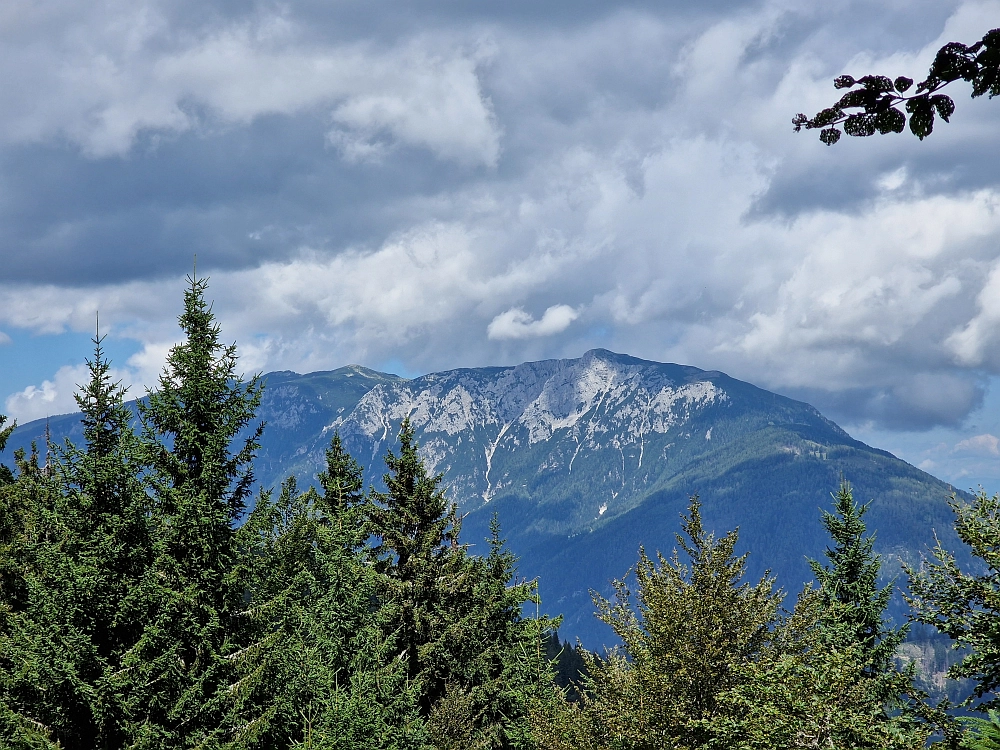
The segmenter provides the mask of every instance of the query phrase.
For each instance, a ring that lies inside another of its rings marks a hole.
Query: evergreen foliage
[[[594,596],[600,615],[622,639],[623,646],[602,658],[587,654],[586,692],[579,708],[562,705],[537,715],[539,744],[543,748],[588,748],[592,750],[643,750],[657,748],[910,748],[923,747],[929,731],[911,719],[888,719],[883,692],[887,685],[864,677],[871,660],[862,642],[855,640],[847,605],[829,601],[826,593],[806,588],[789,614],[780,610],[782,595],[766,575],[754,585],[743,581],[746,556],[735,556],[736,531],[717,539],[702,527],[698,500],[694,498],[677,541],[690,563],[683,562],[679,554],[651,559],[642,550],[636,572],[636,605],[626,582],[618,581],[616,602]],[[897,695],[909,687],[909,676],[893,671],[891,688]]]
[[[80,449],[69,443],[41,467],[36,452],[30,458],[18,457],[18,479],[5,488],[8,502],[16,503],[23,520],[20,549],[9,559],[20,559],[24,575],[20,606],[6,624],[4,651],[11,665],[2,671],[8,705],[36,728],[44,728],[45,735],[67,747],[117,748],[122,746],[122,710],[112,681],[121,668],[123,654],[137,641],[138,625],[132,608],[135,589],[149,562],[148,499],[141,479],[142,468],[138,441],[131,428],[131,413],[124,405],[125,388],[111,380],[109,363],[102,354],[102,337],[96,336],[94,358],[88,361],[90,380],[75,397],[82,413],[84,444]]]
[[[150,501],[145,484],[142,446],[132,429],[132,413],[124,404],[126,389],[112,380],[109,361],[104,357],[101,336],[95,337],[95,357],[88,362],[90,378],[75,397],[82,413],[84,447],[78,448],[67,442],[59,463],[61,491],[67,520],[73,525],[71,536],[76,542],[75,561],[85,572],[88,580],[81,625],[93,649],[94,673],[100,667],[100,675],[93,687],[92,708],[96,733],[91,747],[117,748],[124,742],[123,727],[125,719],[115,682],[123,667],[123,656],[137,643],[142,632],[141,605],[137,597],[152,560]]]
[[[701,747],[711,738],[711,722],[719,716],[719,696],[742,680],[741,666],[756,657],[769,639],[770,629],[777,619],[781,596],[767,576],[753,585],[743,581],[746,555],[735,556],[736,531],[717,539],[703,528],[697,498],[693,498],[682,524],[684,535],[677,535],[678,544],[691,563],[684,563],[676,549],[669,559],[658,553],[654,562],[642,549],[636,569],[636,607],[626,581],[616,581],[616,602],[594,595],[599,617],[613,629],[624,645],[601,658],[586,656],[588,676],[584,713],[595,747],[644,749],[668,746]]]
[[[996,694],[1000,681],[1000,495],[989,496],[981,489],[971,503],[958,502],[954,497],[949,501],[956,516],[955,527],[961,541],[967,545],[975,559],[979,573],[963,571],[952,553],[939,544],[933,549],[932,558],[919,568],[908,568],[910,597],[914,620],[930,625],[951,638],[955,646],[968,649],[968,654],[948,671],[952,679],[972,679],[975,687],[965,703],[983,711],[1000,708],[1000,698]]]
[[[399,622],[399,643],[409,679],[424,681],[421,708],[425,715],[444,694],[450,675],[438,671],[449,662],[448,653],[454,644],[444,640],[444,632],[448,625],[447,605],[457,603],[444,600],[465,593],[441,582],[458,583],[465,566],[465,549],[458,544],[460,525],[455,504],[449,504],[440,488],[442,475],[429,475],[418,453],[409,419],[403,421],[399,437],[400,450],[398,455],[389,449],[384,460],[389,471],[383,477],[387,492],[373,494],[374,505],[369,514],[370,531],[379,539],[374,549],[376,568],[384,577],[385,595],[396,611],[393,619]]]
[[[231,655],[239,648],[245,626],[243,589],[237,576],[238,548],[234,526],[242,516],[253,479],[251,463],[263,425],[259,425],[233,449],[240,433],[252,423],[263,388],[256,377],[245,383],[236,375],[236,346],[221,344],[219,327],[204,296],[207,280],[190,276],[179,321],[185,340],[171,349],[158,387],[139,410],[148,456],[156,526],[151,567],[141,587],[145,613],[143,634],[124,659],[127,674],[119,688],[126,696],[132,740],[136,748],[210,747],[220,743],[224,693],[233,671]]]
[[[550,625],[546,619],[521,617],[524,603],[538,601],[534,582],[513,582],[516,561],[499,536],[499,525],[494,521],[488,557],[471,556],[458,539],[461,524],[455,505],[448,502],[440,488],[442,475],[430,475],[419,456],[409,420],[404,420],[399,437],[399,455],[390,450],[386,456],[385,493],[374,493],[368,528],[379,540],[374,550],[377,571],[381,574],[386,620],[395,635],[408,678],[419,683],[421,715],[427,718],[432,741],[438,747],[520,748],[530,746],[529,707],[552,684],[549,666],[542,650],[542,640]]]
[[[833,544],[824,552],[829,564],[825,566],[813,559],[810,563],[819,586],[819,597],[826,610],[823,620],[833,640],[846,638],[848,644],[857,646],[862,664],[861,675],[877,683],[869,686],[881,695],[887,707],[897,706],[901,696],[893,691],[899,683],[894,657],[907,635],[908,625],[892,629],[884,618],[892,595],[892,586],[878,587],[881,560],[873,551],[874,535],[866,535],[866,526],[863,518],[868,506],[855,503],[850,484],[843,479],[834,498],[834,512],[823,511],[822,520]]]
[[[322,491],[322,505],[329,518],[350,527],[355,533],[351,545],[357,547],[364,542],[363,514],[365,510],[366,502],[362,467],[344,449],[339,433],[335,433],[325,454],[326,468],[317,478]]]
[[[224,346],[201,279],[191,277],[180,322],[185,339],[171,351],[158,388],[141,409],[139,435],[97,336],[88,380],[77,397],[83,416],[83,442],[15,452],[15,471],[0,472],[0,748],[41,748],[277,750],[308,748],[364,750],[587,750],[823,748],[910,750],[924,747],[933,728],[944,728],[948,748],[997,748],[996,689],[1000,680],[996,571],[1000,569],[1000,496],[978,495],[972,504],[953,503],[958,534],[982,563],[980,574],[965,573],[939,544],[932,562],[910,574],[911,601],[918,621],[932,624],[969,651],[951,675],[975,680],[974,696],[989,718],[964,720],[965,732],[912,687],[913,672],[894,666],[905,629],[891,629],[884,616],[890,588],[877,586],[881,564],[850,486],[843,481],[822,521],[831,539],[824,564],[812,563],[819,587],[806,587],[788,612],[770,575],[746,583],[747,555],[736,555],[737,531],[718,538],[704,527],[697,497],[691,500],[673,556],[639,554],[634,585],[618,580],[614,602],[595,595],[598,617],[613,628],[623,645],[601,656],[560,643],[556,621],[538,616],[537,582],[521,580],[494,516],[485,555],[458,542],[462,519],[422,460],[409,420],[402,422],[398,452],[386,453],[385,492],[364,493],[363,471],[335,433],[315,485],[302,491],[291,476],[276,494],[262,490],[244,523],[262,425],[254,425],[263,385],[236,377],[236,346]],[[0,416],[0,450],[11,432]]]
[[[0,453],[2,453],[6,446],[7,440],[16,428],[17,424],[16,420],[4,428],[7,418],[5,415],[0,414]],[[13,473],[9,467],[0,463],[0,487],[13,483],[14,479]]]
[[[0,739],[13,746],[48,747],[61,740],[68,742],[93,740],[93,731],[86,688],[95,675],[87,668],[92,664],[92,649],[80,629],[80,618],[85,615],[86,577],[74,561],[75,544],[67,524],[62,523],[61,505],[51,473],[39,460],[37,449],[27,456],[22,451],[15,456],[17,475],[15,483],[3,488],[13,510],[12,537],[4,550],[6,568],[14,573],[7,579],[0,645],[0,703],[4,708]]]
[[[358,507],[362,501],[360,468],[343,450],[336,435],[327,454],[327,469],[318,477],[325,494],[310,490],[300,494],[294,477],[287,479],[276,502],[263,495],[240,532],[250,596],[249,611],[254,641],[236,656],[240,676],[231,688],[234,698],[231,713],[235,748],[348,747],[359,750],[415,750],[424,746],[422,723],[416,711],[415,685],[407,682],[403,664],[397,659],[392,639],[384,637],[378,609],[372,606],[376,596],[375,573],[360,554],[361,528]]]
[[[962,717],[958,720],[967,727],[969,731],[963,739],[962,746],[963,750],[1000,750],[1000,714],[993,709],[989,709],[986,717]]]
[[[706,747],[763,750],[771,748],[870,748],[874,750],[917,750],[925,745],[932,729],[913,715],[899,713],[902,695],[913,694],[910,674],[889,670],[876,681],[866,671],[872,663],[863,643],[854,640],[848,611],[831,619],[831,606],[822,592],[808,588],[801,593],[792,612],[782,618],[757,658],[744,663],[740,669],[742,679],[720,696],[720,717],[713,725],[713,737]],[[834,611],[846,605],[833,604]]]
[[[587,674],[584,656],[585,649],[578,644],[574,644],[560,639],[557,632],[553,632],[544,640],[545,656],[553,666],[556,685],[565,691],[567,699],[574,701],[579,699],[579,688],[582,681],[586,678]]]

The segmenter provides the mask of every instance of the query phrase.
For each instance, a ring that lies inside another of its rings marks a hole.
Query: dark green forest
[[[83,440],[16,450],[12,468],[0,467],[0,746],[7,748],[315,748],[407,750],[476,748],[641,750],[659,748],[992,748],[1000,747],[1000,698],[1000,498],[980,494],[967,503],[954,498],[955,530],[978,567],[969,568],[940,547],[920,567],[906,570],[910,618],[924,639],[911,640],[885,616],[892,589],[880,585],[880,560],[849,484],[842,480],[822,521],[830,540],[811,565],[816,582],[799,592],[783,592],[769,575],[748,581],[746,555],[736,554],[737,532],[717,535],[704,527],[697,497],[680,518],[676,549],[670,556],[640,549],[634,569],[616,584],[613,598],[594,595],[595,615],[612,628],[622,645],[598,654],[559,640],[559,620],[539,615],[537,582],[522,579],[495,518],[484,555],[459,540],[463,518],[420,459],[412,427],[404,420],[395,449],[386,452],[382,491],[368,490],[361,468],[334,434],[318,477],[288,477],[278,489],[258,489],[252,467],[265,426],[256,419],[264,384],[239,376],[237,346],[226,344],[206,296],[207,280],[190,277],[179,322],[183,341],[172,349],[157,386],[139,403],[138,429],[97,335],[88,380],[78,393]],[[923,647],[949,668],[947,685],[934,685],[911,658]],[[14,428],[0,416],[0,450]]]

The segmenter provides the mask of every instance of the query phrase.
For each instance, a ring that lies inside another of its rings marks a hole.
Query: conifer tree
[[[142,587],[146,612],[143,635],[127,656],[120,689],[127,697],[134,748],[211,747],[220,741],[225,699],[223,691],[233,671],[230,656],[244,641],[243,588],[235,573],[239,556],[234,525],[242,517],[253,480],[251,464],[264,425],[252,426],[263,388],[257,376],[245,383],[237,374],[237,347],[220,342],[220,329],[205,296],[207,281],[190,275],[179,322],[185,339],[171,349],[158,388],[139,409],[148,449],[151,485],[155,504],[154,560]]]
[[[379,539],[373,551],[383,582],[382,594],[388,631],[398,633],[397,648],[408,669],[408,676],[419,685],[421,714],[427,718],[432,743],[441,750],[460,747],[519,748],[532,746],[529,718],[530,705],[553,688],[551,668],[543,652],[543,638],[553,625],[546,619],[523,618],[522,605],[538,599],[534,583],[515,581],[515,558],[504,547],[495,522],[488,557],[470,556],[465,546],[458,543],[461,522],[455,505],[447,501],[440,487],[442,475],[430,475],[419,456],[412,426],[407,418],[401,426],[399,455],[390,450],[386,457],[385,493],[373,493],[368,529]]]
[[[13,618],[6,650],[16,664],[8,684],[10,700],[20,706],[22,715],[45,727],[48,736],[68,747],[117,748],[123,744],[121,704],[108,678],[120,670],[122,654],[135,643],[140,630],[129,603],[151,557],[148,517],[149,503],[143,484],[138,442],[130,426],[132,414],[123,404],[125,389],[110,378],[110,364],[103,354],[101,336],[94,338],[95,356],[87,362],[91,378],[75,397],[82,412],[84,445],[79,448],[69,443],[52,451],[54,458],[41,468],[36,455],[20,462],[15,500],[31,513],[32,521],[21,562],[26,571],[24,609]]]
[[[374,551],[377,570],[384,576],[386,597],[394,608],[394,623],[398,623],[400,655],[406,664],[408,678],[422,681],[421,709],[425,716],[436,701],[442,697],[447,683],[446,654],[453,645],[442,640],[447,621],[444,598],[455,590],[448,587],[459,579],[466,566],[465,550],[457,543],[461,525],[455,505],[448,502],[440,488],[442,475],[430,475],[419,456],[412,426],[407,418],[402,424],[399,436],[400,452],[387,451],[385,461],[388,471],[383,478],[387,491],[373,494],[374,504],[370,511],[369,529],[379,539]]]
[[[370,499],[365,495],[362,466],[344,449],[339,433],[335,433],[325,454],[325,469],[316,476],[322,493],[313,492],[313,502],[324,524],[337,526],[342,540],[347,543],[352,551],[360,551],[365,545],[368,535],[366,517],[370,509]]]
[[[923,750],[932,729],[908,712],[900,712],[902,695],[912,694],[911,675],[891,669],[873,679],[866,671],[872,661],[862,642],[854,640],[849,618],[831,618],[831,610],[849,609],[848,605],[828,602],[823,592],[807,586],[799,597],[792,612],[782,616],[757,657],[739,666],[740,679],[719,695],[719,715],[711,723],[711,738],[707,747],[729,750],[770,750],[774,748],[843,748],[879,750]]]
[[[17,501],[17,495],[12,486],[15,481],[14,473],[5,465],[0,465],[0,628],[6,614],[13,608],[18,597],[16,592],[20,587],[21,572],[15,560],[18,540],[22,538],[25,529],[24,506]],[[0,415],[0,453],[5,449],[7,441],[16,427],[16,421],[4,428],[7,418]]]
[[[7,441],[17,426],[16,420],[9,425],[4,427],[7,421],[7,416],[0,414],[0,454],[4,451]],[[13,473],[8,466],[0,463],[0,486],[2,486],[13,483],[14,479]]]
[[[286,480],[276,501],[264,495],[239,533],[246,550],[246,576],[250,586],[250,617],[253,627],[253,642],[238,657],[239,676],[233,687],[234,748],[345,747],[360,750],[415,750],[423,746],[423,725],[417,712],[414,685],[406,682],[405,665],[397,660],[391,639],[384,637],[375,602],[375,575],[359,548],[363,540],[358,505],[363,499],[361,468],[342,448],[338,435],[327,452],[327,469],[319,477],[323,495],[312,489],[300,494],[294,477]]]
[[[964,704],[983,712],[1000,708],[1000,581],[1000,495],[990,496],[980,489],[971,503],[960,502],[954,495],[949,502],[955,514],[955,529],[960,540],[966,545],[974,560],[974,567],[963,570],[954,553],[938,543],[932,552],[932,558],[917,568],[907,568],[910,593],[908,598],[915,620],[932,626],[952,639],[955,646],[967,649],[964,658],[949,669],[948,676],[953,679],[972,679],[976,685]]]
[[[683,521],[684,535],[677,542],[691,562],[685,565],[676,551],[671,559],[658,555],[656,562],[641,552],[636,572],[637,606],[632,606],[630,588],[622,581],[616,582],[617,602],[595,596],[599,617],[612,626],[624,645],[603,658],[584,653],[588,670],[580,705],[551,705],[537,714],[537,736],[541,750],[652,750],[656,748],[767,750],[774,748],[869,748],[881,750],[916,750],[923,747],[929,731],[905,717],[886,718],[885,689],[898,695],[909,687],[909,677],[895,671],[881,683],[864,677],[863,668],[869,664],[861,643],[845,636],[852,630],[830,612],[848,606],[824,601],[824,593],[807,587],[789,614],[780,609],[782,595],[766,575],[755,586],[743,581],[746,555],[735,556],[736,531],[717,539],[703,528],[696,497]]]
[[[326,468],[316,477],[323,491],[322,500],[325,510],[332,518],[344,511],[350,513],[360,508],[365,502],[363,472],[361,467],[353,457],[345,451],[339,433],[335,433],[325,454]]]
[[[153,556],[150,522],[151,503],[145,487],[142,445],[132,429],[133,413],[124,403],[127,389],[111,378],[110,363],[103,354],[103,337],[98,333],[94,340],[94,359],[88,360],[89,380],[75,396],[82,415],[84,443],[80,449],[70,443],[60,452],[59,471],[64,495],[65,513],[73,526],[73,536],[78,540],[77,563],[88,573],[89,589],[80,626],[87,635],[95,662],[91,668],[101,674],[93,683],[92,707],[95,732],[92,747],[117,748],[125,741],[123,715],[113,676],[121,670],[123,655],[137,643],[142,631],[138,593]]]
[[[491,522],[490,551],[486,557],[468,556],[464,582],[459,580],[454,587],[458,592],[463,583],[469,588],[462,595],[446,599],[451,617],[447,622],[442,641],[452,645],[445,693],[431,711],[428,722],[429,732],[436,750],[458,750],[462,748],[531,748],[535,746],[531,715],[537,706],[554,700],[558,694],[554,681],[554,670],[543,643],[559,623],[544,617],[524,618],[523,609],[527,603],[539,604],[536,581],[516,580],[516,558],[505,546],[496,514]]]
[[[0,745],[16,748],[54,748],[60,737],[76,737],[82,717],[88,716],[85,684],[74,671],[75,649],[83,645],[75,632],[67,632],[62,603],[79,581],[72,566],[72,558],[62,547],[69,537],[60,521],[58,493],[49,473],[41,466],[35,444],[29,454],[20,449],[15,455],[16,481],[0,489],[4,505],[3,523],[5,535],[0,553],[4,560],[3,601],[0,605]]]
[[[781,597],[767,575],[753,585],[743,581],[747,557],[734,554],[738,535],[734,530],[719,539],[703,528],[699,501],[695,496],[682,520],[683,535],[677,535],[678,544],[691,563],[684,563],[676,549],[670,559],[659,553],[654,561],[642,549],[636,571],[637,605],[634,609],[629,588],[623,580],[615,582],[616,602],[594,594],[599,618],[611,627],[624,644],[603,658],[585,654],[588,675],[582,720],[586,723],[590,746],[639,750],[669,747],[699,748],[712,737],[712,722],[721,715],[720,696],[743,680],[742,666],[757,657],[770,638],[770,628],[776,624]]]
[[[892,593],[891,586],[877,587],[882,563],[873,550],[875,535],[866,535],[866,526],[863,518],[868,506],[855,503],[850,484],[843,480],[834,498],[834,512],[823,511],[823,523],[831,538],[832,544],[825,552],[829,565],[811,559],[810,565],[818,583],[821,599],[828,611],[825,619],[829,624],[843,626],[836,632],[859,645],[864,665],[862,672],[866,677],[877,679],[896,670],[893,659],[898,646],[905,640],[908,626],[892,629],[884,618]],[[894,697],[886,695],[888,701]]]

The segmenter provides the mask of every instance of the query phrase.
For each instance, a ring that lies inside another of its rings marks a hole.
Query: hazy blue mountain
[[[670,553],[689,495],[699,493],[707,523],[721,532],[738,526],[755,576],[769,566],[785,588],[794,593],[810,577],[805,557],[821,557],[827,541],[819,519],[842,475],[853,483],[858,500],[872,500],[867,523],[878,532],[877,548],[887,559],[889,573],[898,571],[898,560],[916,560],[937,533],[948,546],[955,542],[947,501],[951,487],[889,454],[855,440],[812,407],[718,373],[594,350],[577,359],[534,362],[516,366],[451,370],[408,380],[355,366],[305,375],[288,372],[271,373],[260,415],[268,424],[256,469],[259,481],[270,487],[292,472],[305,480],[321,468],[324,450],[335,430],[365,469],[369,481],[380,481],[384,450],[393,445],[402,418],[411,417],[427,465],[444,475],[449,494],[467,515],[462,536],[468,543],[482,543],[493,511],[498,513],[511,548],[521,556],[521,574],[540,577],[544,611],[566,616],[562,632],[594,646],[607,638],[607,630],[593,618],[589,590],[609,591],[608,580],[623,576],[636,559],[639,546]],[[44,421],[19,427],[10,441],[10,450],[44,433]],[[68,434],[76,419],[71,416],[50,420],[53,437]]]

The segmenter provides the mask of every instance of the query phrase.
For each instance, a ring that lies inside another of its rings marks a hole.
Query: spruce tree
[[[87,362],[90,378],[75,397],[82,414],[84,445],[79,448],[68,442],[60,453],[59,470],[65,496],[64,506],[79,545],[75,561],[87,571],[90,590],[85,602],[85,615],[80,625],[87,634],[95,662],[91,668],[101,674],[93,683],[92,709],[95,731],[92,747],[117,748],[125,741],[123,712],[114,677],[121,670],[124,654],[136,644],[142,632],[139,590],[153,557],[150,517],[151,505],[146,489],[142,445],[132,429],[133,414],[125,404],[127,389],[111,377],[110,363],[103,354],[103,337],[96,335],[94,357]]]
[[[49,737],[67,747],[118,748],[124,743],[122,706],[112,676],[120,672],[122,656],[136,641],[142,629],[133,604],[136,591],[150,561],[149,502],[142,479],[141,450],[131,427],[132,414],[124,405],[125,388],[111,379],[110,365],[103,353],[101,336],[94,338],[95,355],[88,363],[90,379],[75,396],[82,413],[84,445],[52,446],[46,465],[40,467],[36,454],[29,460],[19,460],[19,480],[10,487],[22,508],[30,511],[31,521],[21,557],[25,586],[24,608],[12,619],[6,651],[15,667],[8,682],[9,699],[25,717],[44,727]]]
[[[830,611],[846,605],[828,603],[822,591],[806,586],[791,612],[781,617],[761,653],[739,667],[739,679],[719,696],[719,714],[711,723],[711,739],[707,747],[729,750],[769,750],[773,748],[843,748],[879,750],[923,750],[932,729],[906,712],[894,711],[887,716],[886,707],[899,708],[899,697],[912,690],[910,674],[890,670],[874,679],[865,672],[871,662],[862,643],[852,639],[850,625],[831,623]],[[886,695],[897,697],[887,702]]]
[[[536,719],[539,747],[548,750],[652,750],[666,747],[738,750],[769,750],[773,748],[870,748],[874,750],[916,750],[923,747],[929,731],[905,717],[886,718],[884,692],[900,695],[909,687],[908,675],[891,671],[881,681],[866,678],[862,670],[870,663],[860,642],[844,637],[850,628],[830,621],[830,612],[847,605],[826,602],[824,593],[807,587],[788,614],[779,608],[783,597],[766,575],[755,586],[743,581],[746,556],[735,556],[736,531],[717,539],[702,526],[699,503],[695,497],[683,522],[684,535],[677,540],[689,563],[677,554],[652,560],[642,550],[636,572],[636,606],[625,581],[616,582],[617,601],[595,597],[599,615],[624,642],[602,658],[585,652],[587,672],[580,704],[549,704]]]
[[[827,609],[826,622],[838,631],[838,637],[846,637],[859,645],[864,663],[863,675],[875,679],[896,671],[893,658],[898,647],[905,639],[909,627],[890,628],[884,616],[892,594],[892,588],[888,585],[880,589],[878,585],[881,563],[879,556],[873,550],[875,535],[866,535],[866,525],[863,519],[869,505],[858,505],[854,500],[850,484],[842,480],[834,499],[834,512],[823,511],[822,521],[833,543],[825,552],[828,565],[810,559],[810,565],[818,583],[822,600]]]
[[[232,689],[235,700],[232,709],[234,748],[348,747],[360,750],[415,750],[423,746],[423,727],[416,710],[415,686],[406,680],[405,665],[397,660],[393,640],[383,635],[376,600],[375,573],[362,554],[359,505],[363,500],[361,470],[335,436],[327,453],[327,469],[319,477],[324,492],[299,492],[295,478],[286,480],[276,501],[265,493],[239,533],[245,549],[244,565],[250,589],[249,615],[253,629],[253,642],[237,657],[239,676]]]
[[[16,549],[25,532],[25,508],[18,501],[16,492],[12,486],[15,481],[14,473],[5,465],[0,465],[0,629],[4,620],[5,614],[10,612],[16,605],[19,595],[21,571],[16,561]],[[0,414],[0,452],[4,451],[8,439],[16,426],[16,421],[4,428],[7,418]]]
[[[75,396],[82,413],[83,445],[48,446],[45,467],[39,466],[37,458],[22,463],[18,483],[20,500],[28,500],[34,516],[29,552],[26,607],[16,621],[11,651],[19,654],[23,664],[37,665],[22,673],[21,702],[26,713],[48,728],[50,736],[67,746],[118,748],[123,743],[121,703],[107,678],[120,670],[122,654],[136,642],[140,628],[129,603],[151,557],[148,517],[149,503],[142,480],[140,449],[130,424],[133,415],[124,405],[125,388],[113,381],[102,347],[103,337],[94,337],[94,358],[87,361],[90,379]]]
[[[142,586],[145,628],[137,644],[125,657],[120,689],[126,695],[133,746],[139,748],[211,747],[220,741],[226,699],[223,691],[233,671],[229,656],[243,645],[246,618],[242,618],[244,590],[235,572],[238,560],[235,525],[242,516],[254,480],[251,465],[264,425],[252,426],[263,389],[257,376],[245,383],[237,374],[237,347],[220,342],[220,329],[205,297],[207,281],[190,275],[179,322],[185,339],[170,350],[158,387],[138,409],[148,450],[154,507],[154,560]]]
[[[429,719],[429,732],[436,748],[446,750],[470,747],[495,748],[534,748],[531,715],[536,706],[555,699],[558,693],[552,662],[545,650],[545,643],[559,623],[546,617],[524,617],[525,605],[540,604],[536,581],[517,580],[516,556],[507,549],[501,537],[499,519],[495,514],[491,522],[490,551],[487,556],[467,556],[464,577],[452,584],[454,594],[445,600],[448,618],[441,642],[451,645],[448,676],[444,696],[432,709]]]
[[[7,416],[0,414],[0,454],[4,451],[7,441],[17,426],[16,420],[9,425],[4,427],[7,421]],[[0,486],[2,486],[13,483],[14,479],[13,473],[9,467],[0,463]]]
[[[917,568],[907,568],[910,592],[908,598],[916,621],[932,626],[952,639],[955,648],[966,650],[963,659],[948,670],[951,679],[972,679],[975,687],[963,704],[983,712],[1000,709],[1000,577],[1000,494],[988,495],[981,489],[968,504],[953,496],[949,502],[955,514],[955,530],[973,558],[973,565],[961,566],[953,552],[937,544],[930,559]]]
[[[455,504],[448,502],[441,489],[442,475],[428,473],[419,455],[412,425],[404,419],[399,436],[400,454],[389,451],[385,459],[389,471],[384,477],[387,492],[373,492],[368,528],[379,540],[374,549],[377,570],[381,575],[387,633],[396,633],[399,655],[407,666],[408,676],[419,685],[421,714],[427,718],[432,743],[441,750],[464,747],[519,748],[532,746],[529,715],[532,704],[554,689],[551,670],[543,649],[543,639],[552,626],[548,620],[522,617],[525,603],[538,601],[534,582],[516,582],[515,558],[504,547],[495,522],[488,557],[471,556],[458,540],[461,524]]]
[[[17,480],[0,489],[0,495],[6,500],[4,525],[9,535],[0,551],[5,559],[4,601],[0,609],[0,746],[21,747],[55,747],[56,742],[86,741],[92,737],[86,675],[81,675],[76,668],[80,660],[89,661],[89,644],[73,626],[82,605],[81,589],[86,580],[74,563],[75,540],[63,522],[57,485],[40,461],[35,444],[29,455],[19,450],[15,455]]]
[[[344,448],[339,433],[335,433],[325,454],[326,468],[317,477],[322,491],[322,504],[330,517],[337,517],[343,512],[350,514],[359,509],[365,503],[363,470],[357,462]]]
[[[435,702],[443,696],[448,676],[446,652],[454,645],[441,641],[449,615],[445,610],[444,598],[466,567],[466,550],[457,543],[461,525],[455,504],[447,501],[440,487],[443,476],[429,474],[418,454],[412,426],[407,418],[402,424],[399,436],[400,450],[398,456],[390,448],[384,458],[388,471],[383,478],[387,491],[373,493],[374,504],[370,511],[369,530],[379,539],[373,551],[376,558],[376,568],[384,577],[385,595],[394,609],[394,622],[398,628],[401,657],[407,667],[407,676],[422,683],[421,710],[426,716]]]

